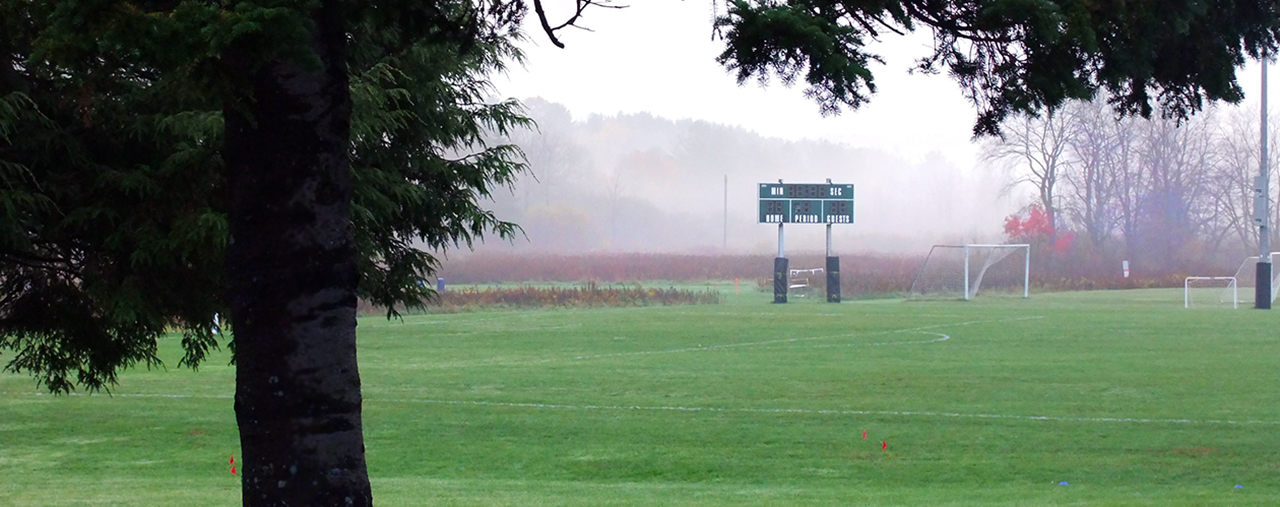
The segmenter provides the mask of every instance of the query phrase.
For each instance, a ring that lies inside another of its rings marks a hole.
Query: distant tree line
[[[914,161],[882,150],[820,140],[791,140],[765,137],[741,127],[685,119],[671,120],[641,112],[574,119],[565,106],[534,97],[524,101],[538,128],[513,131],[509,137],[491,139],[491,143],[519,145],[531,170],[514,182],[511,192],[495,192],[492,208],[496,216],[521,225],[524,235],[512,243],[492,242],[480,251],[517,251],[550,253],[669,252],[712,254],[776,251],[776,230],[757,223],[756,184],[784,178],[790,182],[819,182],[831,177],[857,184],[857,226],[837,229],[836,245],[858,245],[859,249],[916,253],[932,242],[976,230],[995,234],[994,224],[1016,207],[997,196],[1002,182],[994,171],[968,172],[937,151]],[[821,241],[794,243],[822,249]]]
[[[984,160],[1012,168],[1008,189],[1029,185],[1035,191],[1032,203],[1021,215],[1008,218],[1004,229],[1011,239],[1034,242],[1050,267],[1065,275],[1094,276],[1099,269],[1119,274],[1120,259],[1130,260],[1135,269],[1151,274],[1236,267],[1243,257],[1255,253],[1259,233],[1253,223],[1253,184],[1259,168],[1259,120],[1256,110],[1211,108],[1191,119],[1117,117],[1102,99],[1089,102],[1073,102],[1052,113],[1014,118],[1005,124],[1002,138],[990,140],[984,148]],[[1276,153],[1269,154],[1271,167],[1277,166]],[[1280,222],[1280,214],[1274,215],[1271,223]]]

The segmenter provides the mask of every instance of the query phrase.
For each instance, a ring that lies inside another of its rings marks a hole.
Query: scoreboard
[[[759,188],[759,223],[849,224],[853,224],[854,188],[852,184],[802,184],[760,183]]]

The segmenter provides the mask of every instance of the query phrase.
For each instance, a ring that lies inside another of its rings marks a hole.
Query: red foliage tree
[[[1044,208],[1039,205],[1033,205],[1029,208],[1027,216],[1023,218],[1016,214],[1007,217],[1004,224],[1004,231],[1010,240],[1023,240],[1030,241],[1045,238],[1050,238],[1054,236],[1054,228]]]

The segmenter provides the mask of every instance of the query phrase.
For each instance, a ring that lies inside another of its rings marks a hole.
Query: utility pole
[[[1255,295],[1255,309],[1270,309],[1272,298],[1272,264],[1270,256],[1269,235],[1269,206],[1268,125],[1267,77],[1268,55],[1264,48],[1261,59],[1260,154],[1260,171],[1255,186],[1255,221],[1259,229],[1259,257],[1256,270]]]

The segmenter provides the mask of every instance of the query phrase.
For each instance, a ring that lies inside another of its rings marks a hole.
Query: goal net
[[[970,299],[981,293],[986,294],[994,293],[1029,297],[1030,244],[970,244],[966,245],[936,245],[932,247],[928,256],[914,280],[908,297],[915,298],[957,298]]]
[[[1184,308],[1237,308],[1239,299],[1238,280],[1234,277],[1187,277],[1184,282]]]
[[[1253,301],[1256,288],[1256,266],[1259,260],[1259,256],[1250,256],[1243,261],[1237,270],[1233,278],[1237,280],[1237,289],[1234,294],[1224,289],[1219,298],[1225,303],[1230,303],[1232,297],[1236,298],[1236,303]],[[1276,298],[1277,289],[1280,289],[1280,274],[1273,268],[1273,278],[1271,282],[1272,288],[1271,295],[1273,303]],[[1270,257],[1273,262],[1278,259],[1277,255],[1279,252],[1271,252]]]

